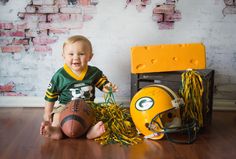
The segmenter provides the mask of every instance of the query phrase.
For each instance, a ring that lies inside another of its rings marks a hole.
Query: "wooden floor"
[[[231,159],[236,158],[236,112],[213,112],[213,118],[212,125],[198,136],[197,141],[189,145],[175,144],[165,140],[157,141],[146,140],[140,144],[132,146],[109,145],[105,146],[101,146],[96,142],[92,140],[80,139],[67,139],[56,141],[46,139],[39,135],[39,126],[42,118],[43,110],[42,108],[0,108],[0,159],[40,159],[38,158],[47,159],[68,159],[72,158],[81,159]]]

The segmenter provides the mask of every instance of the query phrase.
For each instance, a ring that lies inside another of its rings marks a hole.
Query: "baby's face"
[[[78,41],[72,44],[68,44],[64,46],[63,55],[65,63],[71,69],[75,72],[79,74],[80,74],[82,70],[86,67],[87,67],[89,61],[91,60],[92,56],[91,50],[89,48],[84,42]]]

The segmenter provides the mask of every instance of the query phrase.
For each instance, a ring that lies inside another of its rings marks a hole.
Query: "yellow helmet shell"
[[[144,135],[145,136],[149,136],[153,134],[155,133],[149,129],[148,127],[152,120],[156,115],[166,111],[174,108],[171,101],[177,97],[174,92],[167,87],[162,85],[152,85],[143,88],[135,94],[131,101],[130,110],[131,116],[134,123],[138,131]],[[157,136],[151,137],[151,139],[159,139],[163,138],[164,134],[165,133],[159,133],[159,135]],[[159,118],[157,121],[160,125],[162,127],[162,124]],[[156,128],[158,132],[162,132],[161,128]]]

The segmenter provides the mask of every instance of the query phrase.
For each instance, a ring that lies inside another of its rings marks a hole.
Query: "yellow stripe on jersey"
[[[55,99],[59,96],[53,96],[53,97],[46,94],[46,97],[50,99]]]
[[[58,93],[52,93],[48,91],[45,92],[51,96],[54,96],[60,94]]]
[[[54,94],[48,91],[46,91],[46,95],[47,97],[52,99],[53,98],[57,98],[58,97],[58,93],[56,93]]]
[[[105,79],[104,81],[103,81],[97,86],[98,88],[102,86],[106,81]]]
[[[104,79],[102,78],[100,78],[98,82],[95,84],[96,86],[100,84],[99,83]]]
[[[80,74],[80,75],[75,74],[66,64],[64,64],[64,68],[67,73],[72,77],[77,80],[83,80],[83,79],[85,76],[87,72],[88,68],[88,66],[85,67]]]
[[[107,79],[104,75],[103,77],[99,79],[99,81],[95,84],[97,88],[98,86],[98,88],[101,87],[104,83],[105,81],[106,83]]]

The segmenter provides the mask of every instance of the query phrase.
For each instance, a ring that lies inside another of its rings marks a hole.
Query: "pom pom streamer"
[[[113,93],[110,91],[104,96],[105,102],[103,103],[92,103],[92,108],[94,109],[96,116],[96,122],[101,121],[104,123],[106,132],[99,137],[94,140],[97,141],[102,145],[113,144],[118,143],[122,145],[133,145],[138,143],[142,141],[142,138],[140,137],[132,120],[128,109],[120,105],[117,105],[115,101]]]
[[[202,79],[199,73],[193,70],[187,70],[186,72],[182,73],[181,77],[182,79],[182,88],[180,89],[180,93],[183,99],[184,99],[185,105],[182,111],[182,116],[183,122],[186,121],[188,121],[190,119],[195,119],[198,123],[200,128],[201,127],[203,126],[202,104],[202,99],[203,91],[204,91]]]

